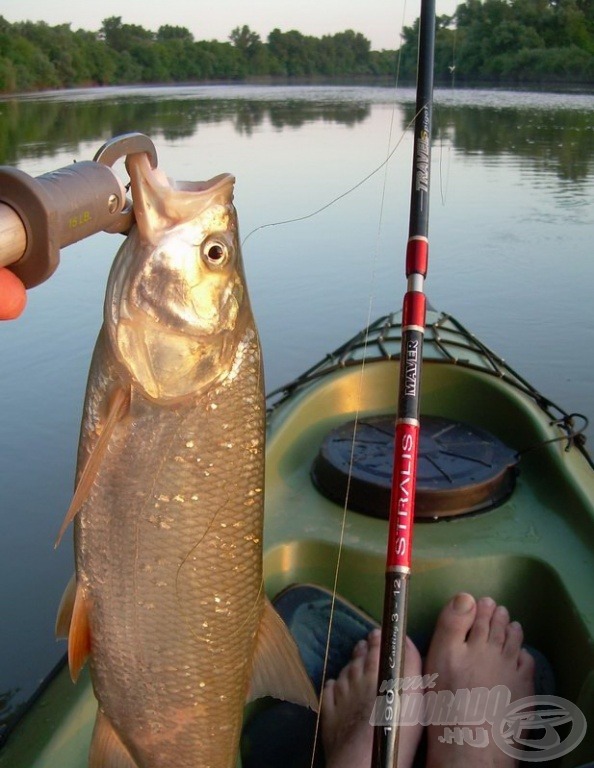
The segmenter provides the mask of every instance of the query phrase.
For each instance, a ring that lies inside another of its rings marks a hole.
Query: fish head
[[[232,202],[234,177],[225,173],[203,183],[172,182],[156,169],[151,168],[146,154],[128,158],[136,224],[116,257],[108,283],[105,307],[105,327],[117,360],[126,369],[132,384],[151,400],[161,403],[175,403],[188,397],[202,394],[208,387],[225,379],[232,369],[239,344],[253,324],[242,263],[236,212]]]

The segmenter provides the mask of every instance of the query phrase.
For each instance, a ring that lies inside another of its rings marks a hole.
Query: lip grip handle
[[[92,161],[82,161],[35,178],[18,169],[6,167],[0,167],[0,202],[8,206],[18,215],[25,233],[25,248],[20,258],[7,266],[20,278],[27,288],[36,286],[51,276],[58,266],[61,248],[114,226],[117,221],[126,202],[125,191],[120,181],[108,166]],[[0,254],[4,248],[0,239]]]

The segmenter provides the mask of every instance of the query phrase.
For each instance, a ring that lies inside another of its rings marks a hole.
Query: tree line
[[[155,33],[135,24],[123,23],[121,17],[106,18],[98,32],[71,29],[69,24],[50,26],[44,22],[19,22],[11,24],[0,16],[0,91],[4,93],[83,86],[181,82],[236,81],[257,77],[323,77],[327,78],[388,75],[393,72],[394,52],[372,52],[370,43],[362,34],[349,30],[320,38],[304,35],[297,31],[282,32],[274,28],[265,42],[247,26],[234,28],[228,41],[196,41],[190,31],[183,26],[163,25]]]
[[[435,77],[463,82],[589,84],[594,83],[594,0],[467,0],[458,6],[454,17],[440,16],[437,20]],[[418,19],[414,25],[403,30],[400,69],[404,77],[413,77],[416,67],[418,31]]]
[[[397,74],[402,82],[414,80],[417,55],[418,21],[403,30],[400,51],[372,51],[370,42],[360,33],[350,30],[318,38],[295,31],[272,30],[265,41],[246,25],[234,28],[227,41],[196,41],[186,26],[164,25],[154,32],[115,16],[105,19],[99,31],[73,30],[69,24],[51,26],[44,22],[9,22],[0,16],[0,92],[5,93],[99,85],[225,81],[240,81],[252,78],[348,78],[393,77]],[[436,44],[436,79],[440,81],[543,82],[594,83],[594,2],[590,0],[467,0],[459,5],[454,15],[438,17]]]

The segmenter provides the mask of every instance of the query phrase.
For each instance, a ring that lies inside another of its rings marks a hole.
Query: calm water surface
[[[108,137],[132,130],[145,132],[156,142],[161,168],[171,177],[198,180],[229,170],[237,176],[236,199],[243,236],[264,225],[310,215],[360,182],[395,150],[388,164],[352,193],[318,215],[292,224],[258,229],[243,246],[248,280],[264,349],[268,390],[292,378],[378,315],[400,307],[404,290],[403,263],[407,228],[413,91],[373,88],[224,86],[207,88],[113,89],[53,93],[0,101],[0,164],[16,165],[34,176],[91,156]],[[451,312],[504,357],[546,395],[564,407],[594,417],[594,307],[594,96],[451,90],[436,92],[428,294],[435,307]],[[105,279],[121,238],[104,234],[64,250],[59,270],[49,282],[31,292],[23,319],[0,327],[1,480],[0,491],[1,556],[0,561],[0,720],[20,704],[65,650],[52,639],[56,607],[73,567],[69,540],[54,553],[52,545],[71,496],[81,406],[90,354],[100,322]]]

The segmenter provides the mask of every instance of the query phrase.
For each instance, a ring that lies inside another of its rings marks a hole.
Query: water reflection
[[[0,164],[11,165],[27,158],[37,158],[63,150],[75,152],[81,143],[91,141],[101,143],[104,138],[134,130],[155,137],[159,135],[171,141],[193,136],[201,126],[229,122],[240,135],[250,135],[267,121],[276,129],[300,127],[309,122],[320,121],[351,126],[366,120],[370,113],[370,104],[343,102],[329,103],[325,102],[240,100],[184,99],[161,97],[155,100],[148,91],[142,96],[132,95],[128,98],[100,100],[13,100],[0,102]]]
[[[232,97],[215,99],[202,88],[192,95],[192,89],[107,89],[103,99],[99,90],[49,97],[14,99],[0,102],[0,164],[15,164],[24,159],[41,157],[62,150],[75,151],[82,142],[100,142],[106,137],[134,130],[173,141],[194,136],[202,125],[228,123],[239,135],[250,136],[267,123],[276,129],[297,128],[311,122],[330,122],[347,126],[363,123],[370,118],[372,105],[381,101],[388,103],[395,98],[401,110],[401,125],[404,132],[413,120],[415,108],[411,92],[392,92],[386,89],[335,89],[331,99],[322,88],[312,100],[303,98],[302,89],[278,88],[240,90],[238,86],[229,92]],[[570,96],[558,99],[558,107],[551,106],[546,96],[531,94],[526,98],[511,94],[490,96],[490,103],[484,104],[484,92],[476,93],[476,103],[472,104],[472,92],[451,91],[437,96],[433,130],[437,141],[450,144],[463,155],[481,154],[487,157],[514,156],[537,171],[555,174],[560,179],[579,183],[591,173],[594,156],[593,102]],[[452,98],[459,93],[465,98]]]
[[[504,154],[516,158],[526,165],[539,172],[554,174],[558,179],[578,182],[586,180],[592,171],[594,156],[594,129],[592,111],[578,112],[564,109],[546,110],[532,107],[528,108],[438,105],[434,113],[434,133],[437,141],[450,144],[459,152],[466,155],[481,154],[489,158],[498,158]],[[405,104],[403,115],[403,130],[414,117],[414,106]]]

